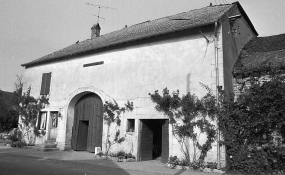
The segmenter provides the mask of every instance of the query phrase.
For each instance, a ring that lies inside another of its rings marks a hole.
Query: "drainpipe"
[[[218,88],[217,88],[219,85],[219,68],[218,51],[218,36],[217,32],[218,22],[215,22],[215,38],[214,43],[215,61],[216,80],[216,93],[217,103],[219,103],[219,95]],[[220,143],[219,145],[220,139],[220,133],[219,126],[217,126],[217,168],[219,169],[221,168],[220,155]]]

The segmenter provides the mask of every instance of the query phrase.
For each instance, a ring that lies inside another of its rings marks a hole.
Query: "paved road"
[[[23,156],[15,155],[11,155],[3,153],[0,153],[0,175],[58,175],[113,175],[111,174],[119,175],[143,175],[147,174],[146,172],[130,170],[124,170],[120,168],[109,167],[96,165],[92,165],[74,162],[39,158]]]

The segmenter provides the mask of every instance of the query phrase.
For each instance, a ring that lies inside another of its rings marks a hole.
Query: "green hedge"
[[[249,148],[242,148],[238,151],[239,152],[233,151],[237,153],[234,155],[230,155],[228,160],[232,170],[235,170],[240,172],[244,174],[263,174],[284,173],[285,171],[285,147],[283,146],[279,146],[279,147],[272,145],[268,146]],[[229,152],[232,150],[228,150]]]

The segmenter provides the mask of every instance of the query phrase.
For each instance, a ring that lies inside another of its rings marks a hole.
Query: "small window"
[[[127,132],[134,132],[135,130],[135,119],[127,119]]]
[[[42,81],[40,95],[48,95],[50,91],[51,75],[51,73],[43,73],[42,76]]]
[[[41,112],[38,119],[38,129],[41,130],[45,130],[46,128],[47,114],[46,112]]]
[[[57,128],[58,124],[58,112],[54,111],[52,112],[51,113],[51,128]]]

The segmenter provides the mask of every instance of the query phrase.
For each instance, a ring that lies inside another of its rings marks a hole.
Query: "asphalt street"
[[[124,170],[120,168],[109,167],[96,165],[92,165],[80,163],[69,161],[65,161],[49,159],[41,158],[30,157],[17,155],[11,155],[3,153],[0,153],[0,175],[58,175],[113,175],[111,174],[120,175],[139,175],[148,174],[148,173],[140,171],[128,170]]]

